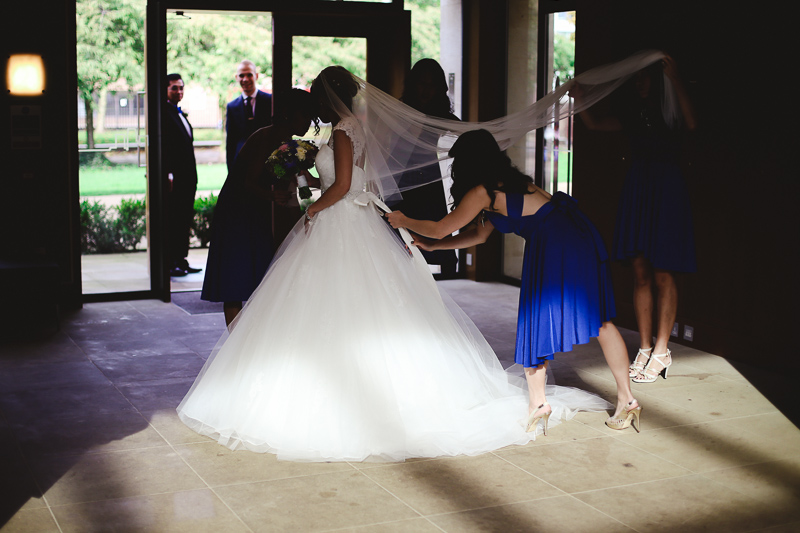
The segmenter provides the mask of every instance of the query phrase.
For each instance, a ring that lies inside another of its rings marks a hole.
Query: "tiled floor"
[[[527,446],[507,448],[477,457],[417,460],[399,464],[302,463],[278,462],[274,456],[231,451],[189,431],[178,420],[174,411],[224,328],[221,313],[191,316],[176,306],[155,301],[91,304],[62,318],[62,331],[43,341],[6,343],[0,350],[0,518],[0,531],[196,531],[509,532],[702,531],[707,532],[800,531],[800,431],[731,365],[719,357],[676,345],[670,379],[633,387],[644,408],[642,433],[612,431],[603,426],[604,413],[580,414]],[[504,285],[449,281],[440,283],[476,322],[505,362],[512,358],[517,289]],[[613,381],[595,342],[558,358],[552,368],[557,382],[590,390],[613,400]],[[637,335],[624,331],[632,351]]]

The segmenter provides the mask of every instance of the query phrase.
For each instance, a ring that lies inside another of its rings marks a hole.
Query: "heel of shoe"
[[[552,408],[550,411],[536,415],[537,411],[538,412],[546,406],[549,407],[549,403],[545,402],[537,408],[534,412],[529,415],[526,432],[535,432],[537,428],[539,420],[542,419],[543,421],[543,434],[547,437],[547,429],[549,418],[552,413]]]
[[[633,425],[636,432],[639,433],[640,421],[640,416],[642,409],[638,404],[638,403],[634,398],[626,407],[619,416],[613,416],[608,418],[605,423],[609,428],[617,430],[623,430]],[[627,407],[635,405],[636,407],[627,408]]]
[[[552,412],[550,412],[543,416],[543,435],[547,437],[547,432],[549,419]]]
[[[671,352],[668,348],[665,354],[653,354],[642,372],[631,380],[635,383],[654,383],[660,375],[665,379],[667,378],[668,370],[672,363]],[[655,361],[662,366],[661,370],[655,370],[652,366]]]
[[[631,419],[630,424],[634,429],[638,434],[640,431],[640,421],[641,407],[637,407],[639,408],[634,409],[629,412]]]

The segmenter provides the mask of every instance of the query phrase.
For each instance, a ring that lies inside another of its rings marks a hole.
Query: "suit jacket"
[[[231,172],[236,157],[249,136],[258,129],[272,124],[272,98],[270,94],[257,89],[256,97],[255,115],[253,119],[248,121],[245,117],[244,100],[241,94],[234,100],[227,104],[226,117],[226,160],[229,173]]]
[[[193,132],[191,125],[187,131],[179,115],[178,107],[166,101],[162,107],[162,154],[163,170],[165,174],[173,173],[173,189],[197,186],[197,174],[196,163],[193,145]]]

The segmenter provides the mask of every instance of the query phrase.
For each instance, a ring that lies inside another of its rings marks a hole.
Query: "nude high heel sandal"
[[[650,358],[653,347],[645,349],[641,348],[639,349],[636,356],[634,360],[629,367],[629,377],[633,378],[642,372]]]
[[[642,409],[635,398],[626,405],[618,416],[613,416],[608,418],[605,423],[609,428],[617,430],[622,430],[627,428],[633,426],[636,432],[640,433],[640,417]]]
[[[536,431],[539,419],[543,419],[543,433],[546,437],[549,418],[552,413],[552,410],[547,402],[542,403],[536,410],[529,415],[526,432]],[[548,410],[544,412],[539,412],[547,406]]]

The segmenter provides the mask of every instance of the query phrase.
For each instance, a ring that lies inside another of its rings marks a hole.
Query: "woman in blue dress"
[[[629,138],[631,149],[631,165],[626,177],[619,202],[614,236],[613,259],[631,262],[634,274],[634,305],[640,337],[640,347],[628,371],[634,382],[651,384],[661,374],[665,379],[672,360],[668,342],[677,314],[678,299],[675,272],[696,272],[695,244],[691,210],[687,188],[678,164],[682,130],[693,131],[696,126],[694,112],[673,59],[666,55],[660,62],[638,72],[626,91],[621,91],[619,108],[614,116],[598,117],[590,109],[581,113],[581,118],[590,129],[609,131],[623,131]],[[653,305],[656,309],[655,340],[653,344]],[[577,98],[581,96],[579,88],[570,92]]]
[[[221,190],[216,205],[212,222],[210,244],[201,298],[207,301],[222,302],[226,323],[229,327],[242,308],[242,302],[248,300],[263,278],[279,243],[273,243],[271,206],[273,201],[285,204],[289,199],[291,192],[272,190],[273,177],[266,167],[266,162],[271,153],[294,135],[304,135],[312,121],[316,120],[314,100],[308,92],[293,88],[284,98],[275,100],[278,105],[272,125],[258,130],[247,140]]]
[[[574,345],[588,343],[591,337],[597,337],[617,385],[617,409],[605,424],[614,429],[624,429],[632,425],[638,431],[641,408],[631,392],[628,371],[628,357],[623,339],[611,320],[615,314],[612,288],[608,270],[608,257],[602,240],[593,224],[578,210],[575,200],[562,192],[552,196],[534,185],[530,177],[515,168],[487,130],[474,130],[461,135],[451,149],[454,210],[439,222],[411,219],[398,210],[386,216],[394,228],[404,227],[422,236],[415,239],[415,244],[424,250],[464,248],[485,242],[495,228],[504,233],[514,232],[526,239],[519,307],[515,360],[524,367],[529,391],[528,428],[533,430],[541,419],[546,427],[551,410],[545,395],[546,367],[556,352],[571,351]],[[454,236],[448,236],[477,218],[480,223]]]

